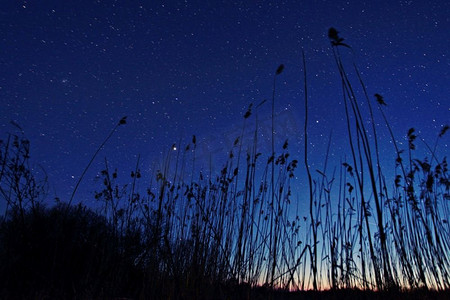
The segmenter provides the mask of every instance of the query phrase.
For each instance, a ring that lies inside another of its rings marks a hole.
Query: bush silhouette
[[[29,298],[33,297],[46,298],[68,298],[77,297],[90,298],[127,296],[129,291],[138,292],[135,278],[139,277],[139,271],[133,264],[128,246],[120,241],[134,239],[131,232],[126,238],[121,239],[114,235],[112,227],[108,225],[105,218],[80,205],[76,206],[58,205],[50,209],[40,206],[26,211],[23,220],[17,211],[11,211],[5,220],[0,224],[0,279],[3,287],[0,292],[5,298]]]

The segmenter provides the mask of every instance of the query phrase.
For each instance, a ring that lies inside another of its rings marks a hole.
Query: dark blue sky
[[[279,64],[285,64],[285,70],[278,78],[276,110],[279,115],[278,139],[291,138],[291,154],[303,157],[303,68],[301,62],[301,50],[305,50],[309,80],[311,163],[320,169],[329,135],[333,128],[332,155],[335,164],[346,152],[344,117],[340,81],[327,36],[328,27],[334,26],[354,49],[354,55],[344,55],[349,67],[354,59],[360,69],[370,95],[378,93],[383,95],[388,105],[385,111],[400,142],[409,127],[415,127],[420,136],[432,144],[442,127],[450,121],[450,59],[449,55],[450,3],[446,1],[170,1],[81,1],[9,1],[0,7],[0,139],[18,131],[9,121],[19,124],[31,142],[33,162],[42,166],[48,174],[52,197],[68,198],[76,182],[92,155],[111,129],[122,116],[128,116],[128,124],[120,128],[100,153],[80,187],[78,200],[89,198],[100,183],[93,183],[93,178],[103,168],[105,155],[112,165],[127,173],[134,168],[137,155],[141,155],[142,169],[147,170],[175,143],[184,138],[183,147],[194,133],[199,141],[200,155],[209,162],[208,148],[213,154],[217,170],[220,166],[220,151],[226,152],[239,132],[247,106],[271,98],[273,75]],[[388,135],[378,115],[384,157],[391,164],[394,153],[388,141]],[[267,103],[259,109],[262,123],[270,118],[271,104]],[[448,134],[438,148],[440,156],[448,155]],[[262,137],[261,149],[268,148]]]

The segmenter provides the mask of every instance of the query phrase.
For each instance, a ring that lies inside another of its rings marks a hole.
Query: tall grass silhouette
[[[299,168],[299,158],[291,157],[289,140],[278,144],[276,132],[276,83],[284,68],[281,64],[274,74],[271,107],[270,153],[266,157],[259,148],[260,124],[258,110],[266,101],[249,106],[243,117],[242,131],[238,133],[221,169],[217,171],[198,168],[197,136],[186,142],[182,140],[166,153],[149,182],[143,182],[142,165],[139,156],[128,178],[120,178],[119,173],[106,158],[100,174],[100,184],[94,196],[100,208],[96,210],[72,204],[78,186],[97,154],[125,119],[121,119],[95,153],[79,180],[68,203],[46,208],[43,201],[47,181],[35,177],[29,162],[30,143],[22,137],[10,135],[0,143],[0,193],[7,206],[0,228],[0,293],[6,298],[103,298],[126,297],[136,299],[213,299],[287,298],[294,295],[301,299],[322,294],[291,294],[296,291],[332,289],[332,293],[358,297],[356,289],[404,298],[422,297],[426,293],[444,297],[449,291],[449,213],[450,185],[447,160],[439,157],[439,145],[450,127],[444,126],[430,145],[411,128],[406,135],[407,149],[400,148],[389,120],[388,100],[378,93],[371,98],[356,64],[352,62],[349,69],[340,52],[353,50],[332,27],[328,34],[341,85],[349,152],[330,170],[331,133],[322,165],[313,174],[309,161],[309,102],[306,59],[302,52],[304,93],[304,169]],[[396,160],[395,177],[390,181],[380,155],[382,151],[378,142],[380,128],[374,126],[381,119],[391,139]],[[305,171],[307,179],[307,199],[292,197],[296,174]],[[417,141],[424,144],[430,156],[421,160],[414,155]],[[244,133],[252,131],[250,140]],[[373,125],[366,129],[367,120]]]

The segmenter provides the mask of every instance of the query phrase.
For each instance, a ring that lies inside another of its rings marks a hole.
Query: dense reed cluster
[[[341,162],[331,174],[327,169],[329,146],[322,171],[310,172],[308,160],[308,104],[306,63],[304,57],[305,121],[304,126],[305,154],[302,158],[308,180],[308,199],[296,199],[292,192],[300,165],[299,158],[291,158],[288,141],[275,146],[276,79],[283,74],[283,64],[275,71],[273,84],[271,153],[267,156],[258,150],[258,106],[250,105],[243,119],[242,133],[236,138],[221,171],[199,169],[196,160],[197,141],[195,136],[182,150],[168,152],[150,182],[144,182],[139,159],[128,178],[121,178],[107,160],[101,174],[101,183],[95,197],[99,204],[96,212],[81,205],[59,203],[48,209],[42,204],[46,191],[46,180],[36,180],[29,164],[29,142],[22,137],[10,135],[0,143],[0,192],[6,208],[0,227],[0,293],[7,298],[104,298],[123,297],[146,299],[252,298],[266,295],[273,296],[273,291],[333,290],[356,289],[384,292],[397,292],[407,290],[448,291],[450,287],[450,230],[448,222],[450,194],[449,172],[446,157],[439,157],[439,141],[445,137],[448,126],[443,127],[432,145],[428,144],[411,129],[407,132],[407,149],[400,148],[384,110],[385,102],[381,95],[369,96],[356,64],[352,64],[348,71],[340,52],[352,50],[332,27],[329,33],[336,65],[340,76],[349,150],[346,160]],[[375,125],[381,119],[393,143],[392,151],[396,158],[395,176],[390,182],[380,158],[379,130]],[[426,144],[430,156],[421,159],[415,156],[416,143],[421,140]],[[119,125],[126,125],[123,117],[95,154],[88,166]],[[244,133],[250,129],[254,133],[250,143],[245,143]],[[356,85],[363,91],[361,97],[355,90]],[[349,72],[357,79],[356,84],[351,81]]]

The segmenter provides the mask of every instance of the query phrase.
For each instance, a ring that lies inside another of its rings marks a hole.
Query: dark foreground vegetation
[[[206,173],[196,168],[196,137],[181,151],[170,151],[150,181],[143,183],[139,159],[127,179],[119,178],[118,173],[106,160],[98,191],[95,195],[98,205],[96,209],[74,204],[57,201],[51,208],[44,205],[47,187],[45,178],[36,178],[29,163],[31,145],[23,136],[8,135],[0,144],[0,194],[6,206],[0,225],[0,297],[6,299],[343,299],[448,299],[450,284],[450,229],[448,224],[450,184],[446,157],[439,157],[439,142],[445,135],[449,127],[444,125],[431,145],[410,129],[405,150],[398,145],[386,115],[383,96],[369,97],[356,65],[351,66],[351,72],[362,92],[360,97],[355,91],[339,52],[350,48],[333,28],[329,34],[342,85],[342,98],[347,126],[349,154],[331,173],[327,168],[328,155],[321,170],[310,170],[308,162],[308,105],[306,64],[304,64],[305,90],[305,154],[301,162],[289,155],[289,144],[276,145],[274,136],[276,79],[283,71],[282,65],[275,71],[273,84],[271,153],[264,155],[257,150],[258,129],[257,106],[250,106],[244,117],[243,128],[220,171]],[[381,129],[373,124],[381,121],[391,138],[396,165],[392,180],[385,175],[377,138]],[[308,199],[294,199],[291,188],[301,164],[309,182]],[[428,158],[414,157],[418,140],[428,149]],[[252,127],[253,136],[251,144],[244,143],[244,133]],[[104,141],[99,150],[125,121],[123,117]]]

